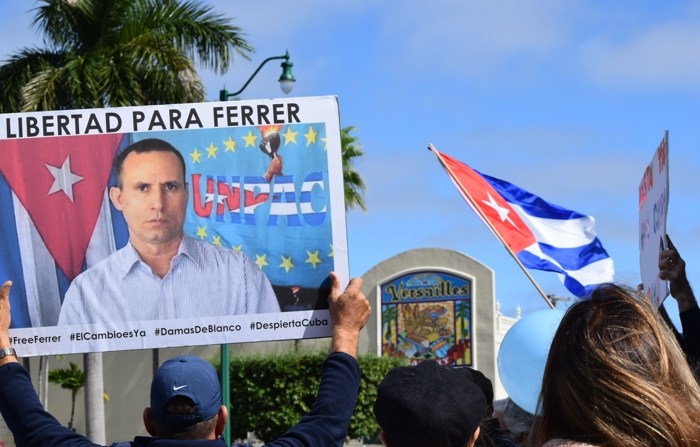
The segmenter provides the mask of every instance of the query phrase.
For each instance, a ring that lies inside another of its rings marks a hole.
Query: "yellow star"
[[[213,242],[212,240],[213,245],[222,246],[221,237],[220,235],[217,235],[213,237]]]
[[[265,266],[269,265],[268,264],[266,260],[266,254],[261,255],[257,255],[256,253],[256,259],[255,264],[262,270]]]
[[[324,151],[327,151],[327,139],[328,138],[325,137],[321,138],[321,140],[324,144]]]
[[[218,150],[218,148],[212,144],[211,142],[209,147],[207,147],[208,157],[206,158],[216,158],[216,154]]]
[[[206,227],[202,227],[198,226],[197,229],[197,233],[196,233],[199,238],[203,240],[204,239],[207,237]]]
[[[249,131],[248,135],[242,137],[245,142],[245,147],[253,146],[254,148],[257,138],[258,137],[254,135],[253,136],[252,131]]]
[[[190,154],[190,155],[192,158],[193,163],[200,163],[200,158],[202,154],[202,153],[199,152],[197,148],[195,148]]]
[[[318,264],[323,262],[323,261],[319,259],[319,251],[312,252],[308,250],[306,251],[308,256],[308,257],[305,263],[311,263],[314,269],[315,269]]]
[[[230,152],[235,152],[236,141],[234,140],[229,136],[228,140],[224,141],[223,142],[226,148],[225,149],[226,152],[232,151]]]
[[[330,251],[328,255],[326,256],[331,257],[333,257],[334,256],[333,251],[333,244],[330,244]]]
[[[287,273],[288,273],[290,269],[295,267],[292,261],[292,257],[288,257],[282,256],[282,262],[280,265],[280,267],[284,268]]]
[[[285,139],[285,145],[289,144],[290,143],[297,143],[296,138],[298,132],[293,132],[290,125],[290,127],[288,127],[286,132],[283,134]]]
[[[237,252],[241,252],[242,248],[242,244],[240,244],[238,245],[232,246],[232,249]]]
[[[307,141],[307,147],[313,143],[315,144],[318,133],[314,131],[313,127],[309,127],[309,131],[305,134],[303,135],[306,137]]]

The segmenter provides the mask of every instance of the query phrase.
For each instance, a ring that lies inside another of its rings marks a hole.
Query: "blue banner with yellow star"
[[[185,159],[189,194],[185,233],[204,241],[246,253],[270,279],[284,310],[310,309],[320,305],[317,301],[318,289],[334,269],[329,174],[325,122],[139,133],[132,135],[133,141],[148,138],[159,138],[169,142],[180,151]]]

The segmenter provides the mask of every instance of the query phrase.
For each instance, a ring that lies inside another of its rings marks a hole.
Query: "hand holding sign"
[[[657,308],[669,293],[659,274],[659,256],[660,248],[658,242],[665,234],[669,195],[669,157],[668,132],[666,132],[655,152],[651,162],[645,170],[639,188],[639,230],[640,252],[640,268],[643,287],[645,292]]]
[[[679,311],[682,312],[690,309],[696,305],[696,301],[691,287],[687,277],[685,268],[686,264],[682,258],[668,235],[665,235],[666,247],[660,251],[658,260],[659,276],[660,279],[669,281],[671,295],[678,301]]]

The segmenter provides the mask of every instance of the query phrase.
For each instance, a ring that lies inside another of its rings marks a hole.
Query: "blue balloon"
[[[513,401],[523,409],[534,415],[536,411],[545,366],[550,347],[555,333],[564,314],[564,310],[554,309],[547,309],[533,312],[524,316],[513,325],[505,335],[499,349],[497,361],[499,376],[505,390]]]

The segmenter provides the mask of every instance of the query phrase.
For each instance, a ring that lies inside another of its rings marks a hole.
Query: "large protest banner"
[[[668,294],[667,281],[662,281],[659,277],[658,257],[665,240],[669,193],[669,155],[668,132],[665,132],[664,136],[657,148],[650,163],[645,170],[639,188],[639,233],[640,255],[640,267],[642,283],[644,290],[647,295],[657,307],[661,304]]]
[[[349,276],[343,190],[339,111],[335,96],[42,112],[0,115],[0,233],[0,280],[12,279],[12,344],[24,356],[321,337],[330,335],[331,324],[327,308],[328,274],[334,270],[345,282]],[[136,225],[125,220],[122,208],[133,204],[114,202],[117,180],[111,166],[115,157],[133,143],[162,141],[177,148],[185,163],[186,207],[183,226],[185,239],[193,242],[182,247],[184,260],[201,269],[188,280],[179,279],[175,259],[169,272],[156,281],[156,296],[128,283],[139,263],[126,264],[113,253],[128,253],[130,232]],[[238,278],[268,277],[275,295],[274,311],[251,312],[252,305],[237,303],[226,294],[249,288],[214,270],[200,270],[236,253],[234,266],[245,256]],[[85,289],[88,295],[72,302],[74,311],[84,303],[93,307],[86,319],[65,318],[65,298],[75,296],[75,278],[81,274],[86,283],[94,266],[107,262],[116,266],[115,275]],[[197,259],[199,240],[218,248],[216,259]],[[120,302],[125,296],[130,300],[129,308]],[[159,307],[158,299],[172,303]],[[111,291],[127,288],[114,297]],[[168,309],[154,317],[153,311]]]

